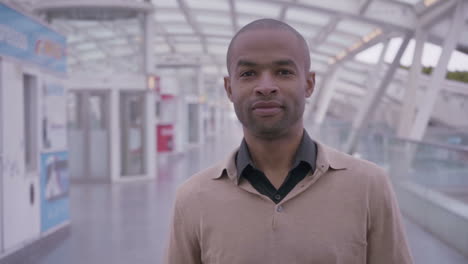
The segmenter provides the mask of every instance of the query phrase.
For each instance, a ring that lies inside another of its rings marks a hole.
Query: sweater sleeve
[[[194,212],[187,203],[188,197],[179,190],[177,193],[174,208],[172,219],[170,225],[170,233],[164,261],[165,264],[201,264],[201,252],[197,232],[197,224],[193,221],[197,218],[193,214]]]
[[[367,251],[367,264],[412,264],[413,262],[411,254],[408,245],[400,212],[394,192],[388,176],[379,168],[379,172],[370,176],[369,189],[368,228],[367,240],[368,244]]]

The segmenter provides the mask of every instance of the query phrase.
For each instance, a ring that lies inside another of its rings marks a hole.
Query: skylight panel
[[[320,45],[317,50],[326,54],[329,54],[333,56],[338,54],[339,53],[343,51],[343,49],[338,48],[324,45]]]
[[[135,52],[136,51],[132,48],[127,46],[128,47],[123,46],[123,47],[114,48],[109,50],[110,51],[112,55],[117,56],[122,56],[131,54]]]
[[[254,21],[255,20],[262,18],[262,16],[251,16],[253,15],[247,16],[243,15],[238,17],[238,23],[240,28]]]
[[[68,43],[72,44],[72,43],[84,41],[86,38],[81,34],[77,32],[74,32],[74,33],[67,35],[67,39]]]
[[[310,56],[312,61],[317,61],[329,63],[327,62],[329,61],[331,57],[330,56],[320,55],[322,54],[311,53]]]
[[[177,11],[157,11],[156,13],[155,11],[154,17],[156,21],[164,23],[165,22],[186,22],[186,18],[185,17],[181,12]]]
[[[199,44],[176,44],[175,47],[176,51],[182,53],[199,53],[203,52],[202,46]]]
[[[207,48],[209,52],[209,53],[222,55],[226,55],[227,51],[227,46],[225,45],[215,45],[209,44]]]
[[[157,7],[168,8],[175,8],[179,7],[177,0],[151,0],[152,4]]]
[[[280,12],[282,8],[282,5],[271,3],[264,2],[246,1],[236,1],[235,3],[236,7],[236,11],[240,13],[247,14],[257,15],[262,17],[266,17],[275,18],[279,17]]]
[[[214,37],[210,37],[206,39],[207,42],[211,44],[218,44],[225,45],[229,45],[229,44],[231,40],[230,38]]]
[[[216,10],[219,11],[228,11],[230,7],[229,6],[228,2],[225,0],[215,0],[217,1],[209,0],[186,0],[187,5],[191,8],[194,9]]]
[[[317,34],[318,30],[316,27],[310,26],[303,24],[293,23],[289,23],[292,27],[296,29],[303,37],[307,39],[311,38]]]
[[[232,25],[230,17],[225,15],[211,15],[201,14],[197,14],[196,13],[195,18],[199,23],[203,23],[221,25],[230,26]]]
[[[69,24],[74,27],[80,28],[84,28],[97,27],[99,26],[99,22],[94,21],[76,20],[71,20]]]
[[[328,15],[323,14],[309,10],[307,10],[296,8],[288,8],[287,12],[286,13],[286,19],[290,21],[294,21],[303,22],[307,23],[321,26],[325,25],[329,22],[330,18]]]
[[[162,44],[158,44],[154,46],[155,52],[155,53],[159,54],[168,53],[171,51],[170,46],[166,43],[160,43]]]
[[[88,50],[97,49],[97,46],[95,42],[86,42],[75,46],[76,49],[80,51],[84,51]]]
[[[115,37],[116,34],[112,31],[105,29],[102,28],[98,29],[97,28],[92,30],[87,30],[87,33],[93,37],[98,39],[107,38]]]
[[[365,23],[352,20],[343,20],[338,23],[336,30],[340,30],[356,34],[362,36],[366,35],[373,31],[375,28],[375,26],[370,24]]]
[[[220,26],[207,25],[203,26],[201,30],[206,34],[211,35],[229,36],[233,36],[234,34],[232,27]]]
[[[194,34],[193,29],[187,24],[166,24],[168,25],[164,25],[164,27],[167,33],[176,34]]]
[[[102,51],[98,50],[94,50],[92,51],[79,54],[79,57],[83,60],[95,60],[102,59],[106,56],[105,55]]]
[[[206,74],[217,74],[218,72],[218,67],[216,66],[211,65],[207,65],[202,68],[203,73]]]
[[[132,34],[140,34],[142,33],[142,29],[140,25],[131,23],[124,26],[124,30],[129,33]]]
[[[312,71],[316,71],[323,72],[327,70],[329,64],[326,62],[313,60],[311,62],[311,66],[310,68]]]
[[[120,45],[124,45],[128,44],[128,40],[125,38],[114,38],[116,39],[112,39],[104,41],[101,43],[105,46],[109,46],[114,45],[112,46]]]
[[[349,46],[353,45],[356,41],[359,41],[359,37],[358,36],[354,37],[342,35],[342,34],[333,33],[329,35],[327,39],[328,41],[336,43],[340,43],[344,45]]]
[[[198,43],[200,42],[200,38],[198,36],[194,35],[190,35],[188,36],[176,36],[172,38],[175,42],[193,43],[194,42]]]
[[[348,0],[342,1],[320,0],[299,0],[300,3],[302,3],[313,6],[318,7],[332,11],[338,11],[348,13],[357,13],[363,1],[361,0]]]

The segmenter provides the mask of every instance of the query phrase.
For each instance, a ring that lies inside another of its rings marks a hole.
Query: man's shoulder
[[[348,154],[328,146],[322,144],[324,150],[330,163],[331,167],[343,168],[344,173],[370,176],[377,175],[385,175],[386,173],[385,169],[373,162],[354,156]]]
[[[224,162],[219,162],[196,173],[191,176],[180,185],[177,189],[176,195],[178,200],[189,201],[195,199],[200,193],[210,189],[216,184],[217,180],[214,179],[219,176],[224,170]]]

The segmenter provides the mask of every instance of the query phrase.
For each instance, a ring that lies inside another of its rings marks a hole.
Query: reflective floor
[[[192,148],[183,155],[161,156],[159,160],[158,180],[111,185],[74,185],[71,194],[72,225],[70,234],[60,244],[43,247],[38,254],[29,256],[17,263],[26,264],[89,264],[100,263],[127,264],[154,264],[161,263],[175,189],[178,185],[193,173],[225,157],[236,146],[240,143],[241,137],[239,133],[224,133],[224,137],[216,140],[212,140],[200,147]],[[455,251],[449,248],[413,223],[405,219],[406,227],[416,264],[430,264],[435,263],[458,264],[467,264],[468,260]]]

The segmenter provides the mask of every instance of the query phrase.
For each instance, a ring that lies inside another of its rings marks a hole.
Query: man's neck
[[[274,138],[272,139],[259,137],[251,134],[244,128],[244,136],[249,149],[251,158],[257,168],[264,172],[271,182],[277,187],[283,182],[294,161],[294,156],[300,144],[304,131],[302,123],[301,121],[297,126],[292,128],[285,134],[280,137]]]

